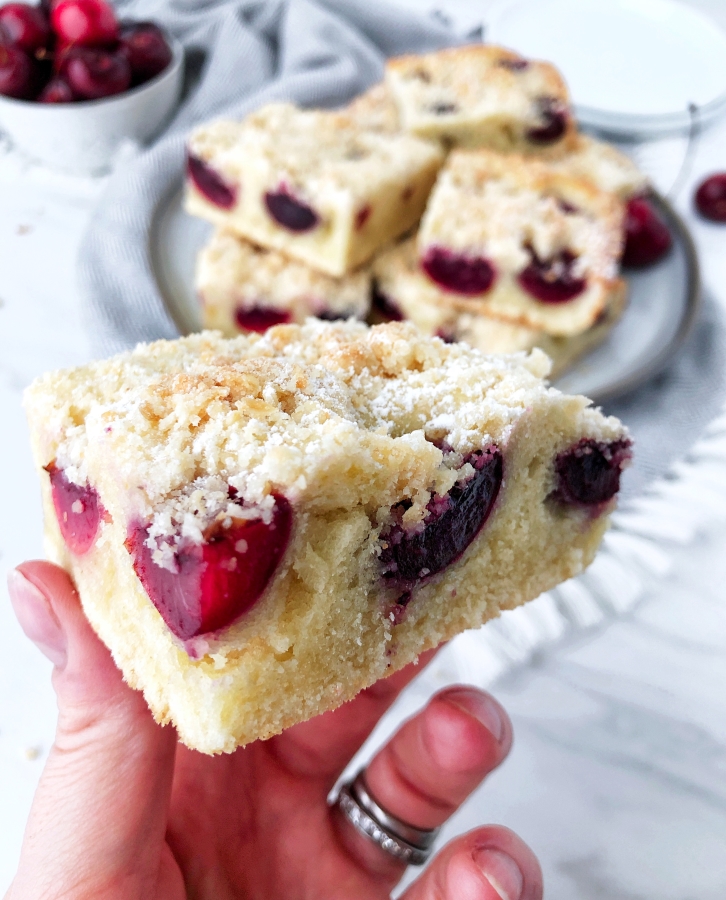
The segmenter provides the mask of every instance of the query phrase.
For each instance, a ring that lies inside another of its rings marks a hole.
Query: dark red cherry
[[[175,571],[157,565],[152,558],[152,550],[147,546],[148,526],[140,523],[131,526],[125,545],[132,558],[134,569],[150,599],[173,634],[184,640],[227,627],[252,607],[265,590],[286,549],[291,528],[292,516],[290,504],[283,496],[276,496],[272,520],[268,525],[262,519],[241,521],[237,519],[228,529],[219,524],[207,530],[202,545],[189,541],[181,543],[173,561]]]
[[[644,267],[655,263],[665,256],[672,246],[672,237],[667,225],[650,201],[645,197],[634,197],[628,203],[626,209],[625,232],[625,244],[622,259],[623,265],[629,267]]]
[[[383,548],[380,556],[385,579],[398,587],[411,586],[441,571],[459,558],[481,530],[492,511],[501,485],[503,474],[503,454],[496,448],[490,447],[472,454],[467,461],[473,465],[475,472],[466,482],[456,484],[446,497],[433,497],[428,506],[428,516],[421,531],[407,531],[400,525],[393,525],[383,537]],[[398,504],[402,512],[410,504]]]
[[[122,55],[104,50],[78,46],[69,50],[65,56],[61,74],[68,83],[77,98],[89,100],[101,99],[119,94],[127,90],[131,83],[131,70],[128,62]]]
[[[211,203],[223,209],[232,209],[237,201],[237,188],[229,183],[216,171],[205,162],[192,154],[187,155],[187,174],[197,190]]]
[[[136,22],[134,23],[122,23],[119,38],[119,50],[127,59],[131,67],[132,79],[132,87],[141,84],[153,78],[164,70],[170,62],[172,57],[172,52],[162,30],[155,24],[151,22]]]
[[[543,97],[536,100],[538,118],[541,124],[529,129],[526,134],[529,141],[539,145],[546,145],[554,143],[564,135],[567,129],[568,121],[568,114],[565,105],[558,99],[551,97]]]
[[[235,312],[235,321],[240,330],[261,333],[273,326],[290,322],[291,316],[289,311],[267,307],[258,306],[246,307],[239,306]]]
[[[56,76],[45,86],[38,98],[38,102],[50,104],[72,102],[75,98],[73,92],[67,82],[59,76]]]
[[[496,271],[493,264],[485,258],[456,253],[443,247],[433,246],[427,250],[421,262],[422,269],[433,281],[448,291],[470,296],[481,294],[490,290],[495,281]]]
[[[578,444],[559,455],[555,461],[557,485],[552,495],[555,500],[571,505],[592,506],[605,503],[612,499],[619,490],[622,469],[632,456],[631,442],[627,439],[608,443],[583,438]]]
[[[17,99],[27,100],[33,98],[37,92],[38,78],[36,63],[19,48],[11,44],[0,41],[0,94]]]
[[[721,223],[726,222],[726,173],[716,173],[703,180],[698,189],[695,196],[696,206],[701,215],[710,220]]]
[[[313,208],[293,196],[289,189],[284,184],[273,192],[267,191],[264,196],[265,205],[271,217],[281,226],[293,232],[300,233],[308,231],[316,227],[319,223],[319,217]]]
[[[565,249],[550,260],[540,260],[532,248],[528,248],[533,261],[518,275],[518,282],[525,291],[543,303],[556,304],[570,301],[582,293],[587,285],[586,279],[576,277],[573,273],[573,266],[577,257]]]
[[[63,44],[75,44],[88,47],[112,45],[118,39],[118,23],[113,8],[103,0],[56,0],[52,4],[50,16],[52,29]]]
[[[4,32],[10,42],[31,55],[48,45],[51,35],[49,23],[43,11],[38,7],[23,3],[8,3],[0,8],[0,30]]]
[[[61,534],[69,550],[76,555],[81,555],[87,552],[95,542],[101,519],[104,513],[98,494],[94,488],[89,485],[78,485],[68,480],[63,470],[57,467],[54,461],[44,468],[50,478],[52,498]]]
[[[371,303],[373,308],[386,319],[392,321],[402,321],[406,318],[396,303],[389,297],[374,283],[371,296]]]

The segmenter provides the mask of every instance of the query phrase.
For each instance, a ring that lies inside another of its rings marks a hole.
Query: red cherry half
[[[51,35],[49,23],[41,8],[22,3],[8,3],[0,8],[0,30],[4,32],[9,41],[27,53],[32,54],[48,45]]]
[[[51,25],[59,40],[68,44],[77,44],[88,47],[110,45],[118,39],[118,23],[113,8],[103,0],[57,0],[51,7]]]
[[[240,330],[262,333],[272,326],[291,322],[291,313],[286,310],[260,306],[244,307],[239,306],[235,312],[235,321]]]
[[[291,504],[282,496],[276,495],[272,521],[266,525],[262,519],[235,522],[228,528],[216,525],[206,531],[202,545],[190,541],[181,544],[174,557],[175,572],[160,566],[153,561],[152,552],[146,544],[148,526],[139,522],[131,526],[125,545],[132,558],[134,569],[150,599],[173,634],[182,641],[227,627],[252,607],[265,590],[286,549],[292,525]]]
[[[95,489],[89,485],[77,485],[68,480],[63,470],[57,467],[54,461],[44,468],[50,478],[52,498],[61,534],[69,550],[76,555],[81,555],[87,552],[94,544],[104,511]]]
[[[542,303],[555,304],[567,302],[579,296],[587,287],[586,279],[575,276],[573,270],[574,264],[577,258],[571,251],[563,250],[549,260],[541,260],[530,246],[531,263],[518,275],[518,282],[523,289]]]
[[[672,237],[666,224],[649,200],[645,197],[634,197],[627,203],[625,228],[626,236],[622,260],[623,265],[629,267],[645,267],[653,264],[665,256],[672,246]]]
[[[494,265],[487,258],[457,253],[444,247],[430,246],[421,261],[421,267],[431,280],[448,291],[468,296],[474,296],[488,292],[494,284],[496,273]]]
[[[557,487],[553,495],[554,500],[571,505],[591,507],[606,503],[612,499],[619,490],[622,470],[632,457],[632,442],[626,439],[608,443],[583,438],[579,443],[558,455],[555,461],[555,468],[557,475]]]
[[[198,191],[211,203],[223,209],[232,209],[237,201],[237,188],[228,182],[215,170],[204,161],[198,157],[188,153],[187,160],[187,175]]]
[[[722,223],[726,222],[726,173],[716,173],[706,178],[700,185],[695,196],[696,206],[701,215],[712,221]]]

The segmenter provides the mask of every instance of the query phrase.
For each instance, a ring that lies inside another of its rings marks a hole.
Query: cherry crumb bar
[[[557,154],[565,150],[575,136],[575,125],[566,84],[557,69],[548,63],[526,59],[502,47],[478,44],[451,48],[424,55],[410,55],[392,59],[386,64],[386,82],[397,106],[402,129],[420,137],[440,139],[451,145],[470,147],[486,147],[504,152]]]
[[[277,249],[331,276],[340,277],[368,261],[380,247],[418,223],[444,155],[439,144],[403,134],[392,135],[367,131],[345,112],[300,110],[289,104],[268,104],[241,122],[221,121],[201,127],[192,134],[188,144],[187,210],[266,248]]]
[[[433,191],[418,234],[418,249],[421,268],[432,282],[439,286],[449,304],[463,311],[477,311],[543,331],[554,336],[569,336],[582,333],[596,322],[623,285],[618,273],[623,243],[624,208],[621,200],[584,180],[572,177],[542,161],[514,154],[507,156],[488,150],[469,151],[452,151]]]
[[[372,683],[416,659],[421,652],[522,603],[579,572],[592,560],[607,524],[630,452],[629,437],[618,420],[605,417],[582,396],[565,396],[545,384],[548,362],[543,353],[490,358],[467,347],[420,336],[409,324],[324,323],[310,319],[304,326],[284,325],[228,340],[210,332],[149,344],[102,362],[40,377],[25,394],[34,454],[42,480],[48,554],[71,571],[90,622],[110,650],[129,684],[142,690],[158,722],[173,722],[183,743],[206,753],[226,752],[338,706]]]
[[[220,228],[198,254],[195,277],[195,286],[201,303],[203,327],[217,330],[230,337],[246,332],[262,332],[272,325],[296,322],[301,324],[309,315],[328,320],[366,317],[369,311],[371,283],[370,271],[364,268],[341,278],[333,278],[285,256],[278,251],[264,249]]]

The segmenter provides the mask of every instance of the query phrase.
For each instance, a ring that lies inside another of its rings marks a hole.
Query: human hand
[[[343,769],[404,686],[421,670],[410,666],[365,691],[341,708],[224,756],[208,757],[177,744],[174,729],[155,724],[142,696],[125,684],[109,653],[90,628],[68,574],[50,563],[31,561],[9,575],[10,596],[23,630],[54,663],[53,682],[60,708],[56,735],[34,800],[25,835],[19,869],[5,900],[297,900],[374,900],[389,897],[405,867],[353,827],[326,798]],[[471,687],[452,687],[437,694],[424,710],[404,724],[366,769],[366,785],[379,804],[399,819],[425,830],[442,824],[486,775],[501,763],[511,746],[511,726],[505,712],[491,697]],[[542,900],[541,872],[533,854],[512,831],[487,825],[455,839],[444,847],[405,894],[405,900]]]

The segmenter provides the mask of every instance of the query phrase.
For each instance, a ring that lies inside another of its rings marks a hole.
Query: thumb
[[[59,709],[56,736],[34,800],[25,835],[19,870],[10,897],[115,896],[111,885],[125,885],[123,897],[136,896],[135,887],[157,880],[163,851],[176,741],[174,731],[156,725],[141,694],[128,688],[107,649],[92,630],[83,613],[76,590],[65,570],[47,562],[29,562],[10,573],[8,582],[11,601],[24,632],[54,662],[53,682]]]

